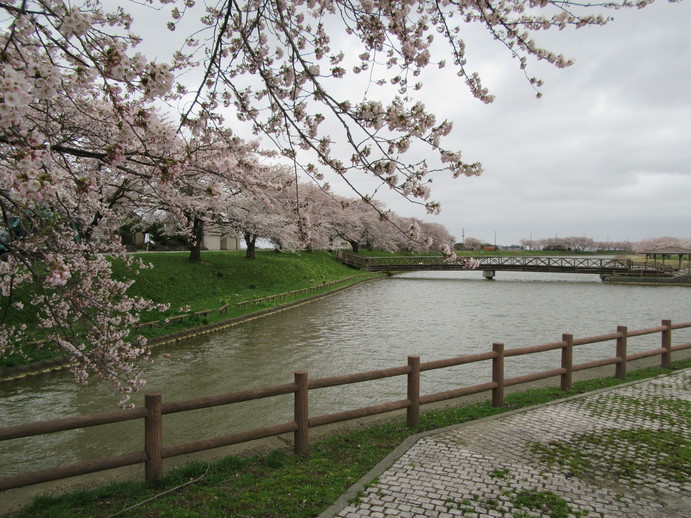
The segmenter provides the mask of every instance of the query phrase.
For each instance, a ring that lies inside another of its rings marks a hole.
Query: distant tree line
[[[346,245],[357,253],[360,249],[392,251],[423,252],[451,246],[455,239],[442,224],[423,221],[419,219],[401,216],[390,210],[382,202],[341,196],[312,183],[298,182],[286,167],[265,168],[261,191],[237,188],[231,203],[224,204],[191,216],[190,220],[198,233],[195,237],[186,232],[172,212],[155,206],[147,207],[143,204],[133,208],[127,221],[117,232],[124,242],[133,243],[133,234],[137,232],[148,233],[158,249],[190,249],[190,260],[200,261],[204,232],[212,229],[224,235],[236,236],[244,240],[247,258],[254,258],[257,241],[269,242],[278,252],[325,249],[330,250]]]
[[[596,241],[590,238],[582,236],[560,237],[554,237],[536,240],[530,239],[520,240],[521,247],[526,250],[549,250],[577,252],[617,251],[642,253],[646,251],[664,248],[675,247],[691,249],[691,238],[662,237],[650,238],[636,242],[624,241]],[[455,244],[455,250],[478,250],[495,246],[473,237],[467,237],[464,242]]]

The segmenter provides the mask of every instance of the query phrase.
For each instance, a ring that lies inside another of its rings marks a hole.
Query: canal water
[[[483,280],[481,272],[413,272],[363,284],[311,303],[253,320],[218,333],[154,349],[152,364],[145,365],[148,391],[161,391],[166,402],[292,382],[294,371],[305,370],[314,378],[406,365],[407,355],[419,354],[423,362],[491,350],[492,342],[503,342],[507,348],[536,345],[560,340],[563,332],[573,333],[576,338],[615,332],[617,325],[626,325],[630,330],[658,326],[662,318],[678,322],[691,320],[691,292],[689,288],[603,285],[595,275],[520,273],[498,272],[495,282]],[[0,443],[0,476],[141,450],[144,424],[140,420]],[[116,409],[115,399],[104,382],[78,388],[67,371],[0,385],[0,424],[4,426]],[[169,445],[292,420],[292,397],[284,396],[260,401],[164,416],[164,444]],[[405,376],[398,378],[314,391],[309,404],[312,416],[405,398]],[[422,373],[422,394],[490,381],[490,363],[481,363]],[[506,359],[507,377],[559,367],[559,351]],[[614,341],[574,348],[575,363],[614,356]],[[629,352],[659,347],[660,334],[629,339]],[[691,341],[690,330],[675,331],[674,343]],[[136,405],[143,405],[143,393],[135,396]]]

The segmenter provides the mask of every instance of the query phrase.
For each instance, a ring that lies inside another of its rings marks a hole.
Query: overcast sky
[[[505,49],[482,32],[469,28],[466,38],[469,68],[478,71],[497,100],[488,106],[470,97],[463,82],[448,75],[432,74],[425,77],[425,102],[432,111],[455,122],[449,147],[462,150],[466,162],[482,161],[485,171],[481,177],[452,179],[440,176],[434,180],[432,199],[442,203],[440,216],[429,216],[411,204],[385,193],[382,200],[399,214],[443,223],[459,242],[464,236],[502,245],[518,244],[521,239],[540,239],[553,236],[587,236],[599,241],[637,241],[651,237],[672,236],[691,239],[691,1],[671,3],[661,0],[646,9],[611,12],[615,20],[606,26],[540,34],[537,43],[576,60],[572,67],[560,70],[545,64],[531,62],[528,72],[545,80],[540,100]],[[337,193],[350,194],[333,183]]]
[[[684,238],[691,238],[691,1],[672,4],[662,1],[645,9],[614,13],[615,20],[606,26],[558,32],[544,39],[548,47],[576,60],[574,66],[561,70],[545,66],[532,66],[529,72],[546,80],[539,100],[504,49],[485,37],[468,42],[469,66],[477,68],[497,100],[489,106],[452,91],[426,103],[455,122],[454,133],[467,161],[482,161],[485,171],[481,177],[434,181],[433,198],[442,204],[442,214],[430,220],[442,222],[459,242],[465,234],[492,243],[510,245],[522,239],[582,235],[601,241],[638,240],[669,235]],[[386,203],[399,214],[425,216],[393,197]],[[462,89],[464,85],[439,85],[439,90]]]

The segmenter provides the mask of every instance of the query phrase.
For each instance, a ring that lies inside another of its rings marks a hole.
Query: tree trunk
[[[190,250],[189,261],[194,262],[201,262],[201,251],[204,234],[204,221],[196,216],[193,221],[192,234],[192,239],[190,243]]]
[[[353,240],[348,242],[350,243],[352,250],[352,252],[357,254],[358,252],[359,254],[359,242]]]
[[[256,259],[256,235],[251,234],[245,232],[244,237],[247,248],[246,253],[246,259]]]

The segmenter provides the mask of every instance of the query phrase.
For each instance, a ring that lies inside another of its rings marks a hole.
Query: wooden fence
[[[505,350],[503,343],[494,343],[491,351],[448,359],[424,362],[416,355],[409,356],[407,365],[385,369],[310,380],[306,371],[296,371],[292,383],[220,395],[174,402],[163,402],[161,393],[146,393],[144,407],[26,424],[0,428],[0,441],[137,419],[145,419],[144,449],[136,452],[11,476],[0,479],[0,491],[53,480],[141,463],[145,463],[145,477],[147,481],[156,481],[163,476],[163,460],[171,457],[288,433],[294,433],[294,451],[299,454],[308,454],[310,428],[403,409],[407,410],[407,426],[417,426],[422,405],[491,390],[493,406],[503,406],[505,387],[560,376],[561,390],[571,389],[573,372],[614,364],[616,377],[624,378],[628,361],[660,355],[661,366],[669,368],[674,351],[691,348],[691,342],[672,345],[672,330],[691,327],[691,322],[674,324],[669,320],[663,320],[660,326],[632,331],[619,325],[616,332],[592,337],[575,339],[572,334],[563,334],[561,341]],[[291,421],[242,432],[169,446],[163,446],[162,436],[164,415],[293,393],[294,397],[294,415]],[[407,376],[407,392],[404,399],[326,415],[310,416],[308,412],[310,390],[387,378],[395,376]],[[484,383],[426,395],[420,395],[420,380],[422,372],[485,361],[492,362],[492,379]],[[552,350],[561,350],[561,363],[558,368],[506,379],[504,367],[505,358]],[[573,363],[573,347],[607,341],[615,341],[614,357],[578,364]],[[628,338],[660,333],[660,347],[635,354],[627,354]]]
[[[243,301],[235,302],[236,310],[246,309],[250,306],[255,307],[259,305],[269,304],[273,304],[284,301],[307,294],[315,293],[337,285],[354,281],[356,279],[369,276],[367,274],[360,274],[345,278],[287,292],[255,298]],[[135,324],[135,329],[139,329],[145,327],[165,327],[172,323],[186,319],[195,320],[206,317],[216,310],[220,315],[227,314],[231,303],[226,303],[218,308],[214,308],[193,312],[189,312],[165,317],[161,320],[142,322]],[[33,344],[46,343],[44,342],[33,342]]]

